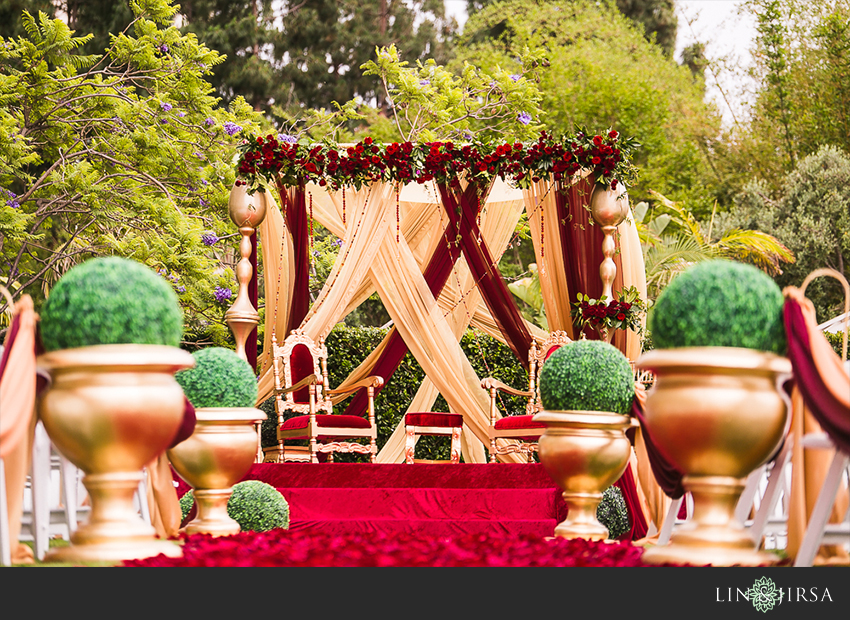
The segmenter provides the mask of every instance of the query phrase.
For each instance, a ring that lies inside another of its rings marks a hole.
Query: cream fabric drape
[[[17,541],[20,535],[25,483],[30,468],[36,420],[35,410],[36,390],[36,367],[35,344],[36,318],[31,297],[24,294],[12,309],[20,318],[19,330],[13,343],[6,342],[6,346],[11,346],[6,367],[0,380],[0,456],[4,463],[6,497],[12,564],[32,563],[34,559],[32,548]]]

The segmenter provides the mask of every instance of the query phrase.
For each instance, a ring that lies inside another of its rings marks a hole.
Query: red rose
[[[625,320],[626,317],[625,314],[621,313],[617,315],[617,319],[621,321]]]

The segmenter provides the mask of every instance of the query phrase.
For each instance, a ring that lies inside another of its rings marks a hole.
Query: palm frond
[[[781,262],[792,263],[796,260],[792,252],[776,238],[766,233],[756,230],[750,230],[732,229],[724,234],[722,238],[714,245],[718,256],[752,264],[756,266],[772,276],[782,274]]]

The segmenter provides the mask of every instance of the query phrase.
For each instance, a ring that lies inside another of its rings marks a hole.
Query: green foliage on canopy
[[[486,70],[497,65],[509,70],[518,66],[514,59],[525,47],[542,52],[539,87],[542,93],[543,122],[548,130],[558,133],[570,133],[576,125],[604,128],[611,127],[637,140],[642,145],[636,162],[641,169],[641,181],[629,191],[634,199],[647,197],[647,189],[652,188],[686,204],[688,209],[700,213],[710,213],[714,197],[709,158],[711,141],[719,135],[720,118],[715,109],[703,102],[703,83],[686,68],[665,57],[660,48],[649,43],[632,23],[612,6],[579,0],[573,1],[504,0],[487,6],[470,17],[458,42],[457,63],[468,61]]]
[[[31,293],[38,309],[46,293],[66,270],[89,257],[107,254],[126,256],[166,272],[187,314],[187,330],[222,343],[229,331],[223,321],[224,307],[214,298],[215,285],[232,286],[233,274],[218,246],[205,246],[201,235],[212,232],[221,237],[233,230],[225,207],[234,178],[231,162],[241,131],[258,132],[260,120],[240,97],[226,110],[220,108],[206,77],[221,58],[191,35],[183,35],[171,25],[176,8],[164,0],[133,0],[135,18],[129,31],[114,37],[104,55],[86,56],[78,52],[92,37],[74,35],[61,20],[25,14],[21,20],[28,36],[3,42],[0,53],[0,242],[1,282],[17,296]]]

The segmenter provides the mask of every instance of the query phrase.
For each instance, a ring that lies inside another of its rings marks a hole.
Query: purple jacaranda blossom
[[[180,286],[178,286],[176,290],[177,290],[178,293],[185,293],[186,291],[186,287],[182,285]]]
[[[207,246],[212,246],[220,240],[215,233],[207,233],[202,235],[201,239],[202,243]]]
[[[517,82],[523,76],[516,74],[512,74],[511,73],[510,78],[513,82]]]
[[[163,43],[159,48],[159,50],[163,53],[168,53],[169,51],[167,44]]]
[[[231,121],[227,121],[223,127],[225,132],[230,136],[234,135],[242,130],[242,127],[236,124]]]
[[[205,119],[204,124],[208,126],[212,126],[215,125],[216,122],[214,118],[209,117]]]
[[[292,144],[297,142],[297,137],[287,134],[278,134],[278,140],[281,142]]]
[[[419,82],[421,86],[426,86],[430,85],[430,80],[428,79],[424,79]]]
[[[219,286],[215,286],[214,295],[217,302],[222,303],[228,301],[232,296],[232,292],[230,288],[223,288]]]
[[[532,118],[527,112],[523,111],[517,117],[517,121],[524,125],[528,125],[531,122]]]
[[[167,112],[171,110],[172,109],[172,105],[171,104],[166,102],[162,102],[161,105],[162,110],[166,111]]]
[[[199,203],[201,207],[205,207],[209,206],[209,204],[206,200],[201,197],[199,197]]]
[[[185,112],[182,112],[182,111],[178,113],[178,116],[181,117],[185,117]]]

